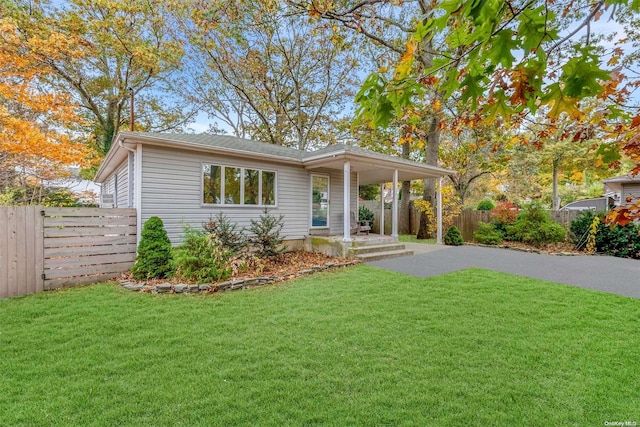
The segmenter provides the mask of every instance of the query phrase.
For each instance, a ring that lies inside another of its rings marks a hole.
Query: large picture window
[[[203,204],[228,205],[267,206],[276,206],[276,172],[247,168],[208,164],[203,164]]]

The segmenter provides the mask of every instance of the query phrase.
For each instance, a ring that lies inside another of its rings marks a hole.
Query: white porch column
[[[359,172],[357,172],[356,175],[356,190],[357,188],[356,195],[356,219],[359,220],[360,201],[358,200],[360,199],[359,192],[360,183],[359,176]]]
[[[443,227],[442,220],[443,220],[442,215],[442,187],[443,179],[444,178],[440,177],[438,182],[437,205],[437,244],[442,245],[443,232],[442,227]]]
[[[347,243],[351,242],[350,233],[351,228],[350,227],[350,174],[351,176],[350,162],[345,160],[343,167],[343,192],[344,196],[343,213],[343,242]]]
[[[381,183],[380,185],[381,193],[380,191],[381,199],[381,203],[380,224],[380,230],[379,234],[383,236],[385,232],[384,227],[384,215],[385,211],[384,196],[384,189],[385,183]]]
[[[391,237],[398,239],[398,192],[397,188],[398,180],[398,170],[395,168],[393,176],[393,197],[392,220],[392,232]]]

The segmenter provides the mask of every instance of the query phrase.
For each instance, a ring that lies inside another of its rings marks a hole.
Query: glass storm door
[[[312,220],[311,227],[328,227],[329,225],[328,221],[329,215],[329,177],[327,176],[312,175],[312,199],[311,214]]]

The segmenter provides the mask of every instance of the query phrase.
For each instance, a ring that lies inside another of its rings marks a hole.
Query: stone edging
[[[587,254],[568,252],[546,252],[542,250],[538,249],[530,248],[522,248],[513,246],[505,245],[489,245],[477,243],[471,243],[465,242],[465,245],[482,247],[491,248],[496,248],[513,250],[522,252],[548,255],[561,256],[581,256]]]
[[[161,283],[154,285],[149,285],[145,282],[139,282],[128,280],[120,280],[119,283],[125,289],[137,292],[154,293],[187,293],[191,294],[204,293],[210,293],[233,290],[239,290],[292,279],[303,276],[331,269],[350,266],[358,264],[359,260],[337,263],[326,263],[322,266],[315,266],[311,268],[301,270],[295,273],[279,276],[266,276],[262,277],[232,280],[216,283],[190,284],[179,283],[175,284],[167,282]]]

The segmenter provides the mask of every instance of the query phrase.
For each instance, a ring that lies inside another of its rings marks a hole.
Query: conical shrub
[[[145,223],[141,235],[141,239],[138,248],[138,253],[135,263],[131,269],[132,274],[137,280],[160,279],[168,278],[173,274],[172,247],[162,220],[158,217],[150,217]]]

